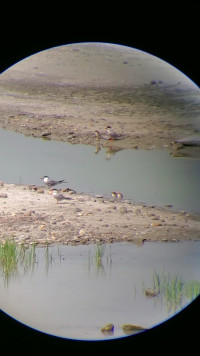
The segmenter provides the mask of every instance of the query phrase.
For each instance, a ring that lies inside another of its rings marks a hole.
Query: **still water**
[[[68,186],[73,189],[87,193],[101,194],[110,196],[112,191],[119,191],[123,192],[125,198],[140,202],[162,206],[170,203],[175,209],[195,212],[200,213],[200,192],[199,188],[200,172],[200,159],[177,158],[171,157],[168,150],[130,150],[128,149],[118,152],[108,160],[106,154],[106,150],[102,149],[98,154],[95,154],[95,147],[84,145],[73,145],[69,143],[50,141],[24,136],[11,131],[7,131],[0,129],[0,160],[1,174],[0,179],[8,183],[37,184],[42,184],[41,177],[47,175],[54,179],[64,179],[68,182]]]
[[[200,213],[200,192],[199,188],[200,168],[200,159],[175,158],[171,156],[167,150],[125,150],[118,152],[108,160],[106,156],[105,148],[95,155],[95,147],[83,145],[71,145],[73,144],[54,141],[47,141],[35,138],[27,137],[10,131],[0,130],[0,160],[1,174],[0,179],[8,183],[39,184],[43,183],[40,178],[44,175],[48,175],[54,179],[64,179],[68,182],[68,186],[73,189],[86,193],[103,194],[109,196],[112,191],[119,191],[123,192],[125,198],[132,199],[137,202],[144,202],[148,204],[162,205],[172,204],[175,209],[196,212]]]
[[[1,265],[0,272],[0,304],[3,311],[25,324],[44,332],[66,338],[90,340],[120,337],[126,335],[120,326],[127,323],[149,328],[161,323],[178,312],[194,299],[200,291],[200,243],[191,241],[176,243],[147,243],[140,247],[129,243],[117,243],[109,245],[53,246],[46,248],[36,248],[34,252],[34,259],[22,263],[13,271],[5,277]],[[160,294],[155,297],[147,297],[144,292],[148,288],[156,288],[155,281],[159,282]],[[103,335],[100,328],[109,323],[114,323],[114,335]]]

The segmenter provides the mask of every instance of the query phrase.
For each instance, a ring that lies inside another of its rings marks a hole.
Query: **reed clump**
[[[20,268],[23,268],[24,272],[26,272],[33,269],[34,264],[36,260],[35,247],[35,245],[31,245],[30,247],[26,247],[26,246],[22,244],[18,244],[13,240],[8,239],[6,240],[0,244],[0,270],[2,273],[4,277],[5,282],[8,283],[9,279],[13,276],[16,276],[19,271]]]
[[[168,273],[160,273],[154,272],[153,278],[153,282],[150,290],[156,291],[156,293],[151,295],[154,297],[159,297],[163,300],[165,305],[166,305],[169,312],[171,311],[175,312],[175,311],[183,306],[187,301],[190,302],[196,298],[200,295],[200,281],[194,280],[186,281],[181,277],[177,275]],[[145,292],[150,288],[144,288],[144,292],[147,297],[148,293]]]

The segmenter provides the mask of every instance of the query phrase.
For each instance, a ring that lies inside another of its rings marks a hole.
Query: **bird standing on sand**
[[[63,194],[59,193],[57,189],[53,189],[48,192],[56,199],[56,202],[58,205],[59,201],[70,199],[70,198],[64,196]]]
[[[117,192],[116,195],[117,195],[117,199],[121,201],[123,200],[123,194],[119,192]]]
[[[119,192],[112,192],[111,195],[112,193],[113,201],[120,200],[118,201],[123,201],[123,194]]]
[[[117,193],[115,192],[110,193],[112,194],[113,201],[115,201],[117,197]]]
[[[106,129],[106,133],[107,139],[111,141],[114,140],[118,140],[126,137],[122,135],[112,131],[111,128],[112,127],[108,125],[104,128]]]
[[[47,176],[43,176],[45,177],[40,178],[43,179],[44,183],[49,187],[55,186],[55,185],[63,183],[68,183],[63,180],[57,180],[59,181],[49,179],[49,177]]]

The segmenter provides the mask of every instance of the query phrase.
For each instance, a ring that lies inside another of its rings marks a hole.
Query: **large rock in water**
[[[190,135],[192,136],[188,136],[184,138],[175,140],[174,142],[184,144],[182,145],[191,146],[200,146],[200,135]]]

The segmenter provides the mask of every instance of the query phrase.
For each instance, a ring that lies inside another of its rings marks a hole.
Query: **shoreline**
[[[94,145],[97,149],[101,147],[116,151],[126,149],[167,149],[173,154],[177,155],[177,147],[173,147],[172,142],[191,135],[195,135],[199,131],[189,119],[191,115],[196,115],[197,106],[195,102],[195,98],[187,103],[189,92],[175,88],[167,89],[149,83],[140,87],[108,88],[76,85],[60,85],[44,81],[28,82],[18,79],[0,78],[0,127],[4,129],[13,131],[28,136],[50,140],[56,140],[76,144]],[[113,130],[120,134],[125,135],[123,139],[110,141],[102,138],[98,140],[95,134],[96,129],[104,136],[107,124],[111,126]],[[184,155],[191,154],[200,156],[199,147],[191,146],[184,146],[179,152]],[[185,106],[181,103],[185,100]]]
[[[37,187],[29,185],[25,185],[7,184],[2,182],[0,188],[0,241],[2,242],[8,239],[14,239],[17,243],[26,245],[35,244],[42,246],[47,244],[58,243],[75,245],[95,243],[130,242],[140,245],[147,241],[152,241],[174,242],[190,240],[195,240],[200,241],[200,228],[199,230],[200,215],[188,214],[182,211],[178,212],[173,211],[168,207],[157,207],[140,204],[126,200],[121,202],[113,202],[112,198],[102,196],[88,195],[64,188],[61,193],[68,198],[57,204],[55,200],[49,193],[49,189],[45,187]]]
[[[18,63],[0,75],[0,128],[46,140],[57,140],[74,144],[92,145],[96,147],[96,154],[102,148],[106,148],[106,153],[109,157],[118,151],[126,149],[165,149],[174,157],[200,157],[200,146],[172,145],[172,142],[200,132],[196,123],[199,116],[199,93],[197,89],[175,80],[169,86],[167,71],[163,78],[155,78],[153,73],[149,72],[143,81],[136,74],[142,72],[140,66],[144,60],[139,56],[137,62],[135,57],[130,56],[128,61],[122,62],[121,53],[106,51],[107,57],[94,46],[91,57],[88,45],[62,47],[43,52]],[[128,241],[141,244],[145,241],[174,241],[193,239],[200,239],[199,223],[200,219],[199,215],[194,215],[183,212],[175,212],[166,207],[161,208],[128,201],[114,203],[107,197],[97,197],[84,194],[63,192],[69,199],[57,205],[54,198],[48,194],[48,189],[41,187],[34,189],[28,186],[2,183],[0,187],[0,241],[8,237],[13,238],[19,243],[31,244],[29,243],[43,244],[56,242],[76,244],[85,243]],[[108,124],[116,133],[124,135],[123,139],[112,141],[96,138],[95,133],[96,129],[103,135]],[[118,75],[121,69],[123,73],[131,73],[139,81],[129,80],[129,75],[120,83]],[[106,67],[117,69],[108,82]],[[93,71],[82,71],[90,64]],[[95,58],[101,70],[96,72]]]

